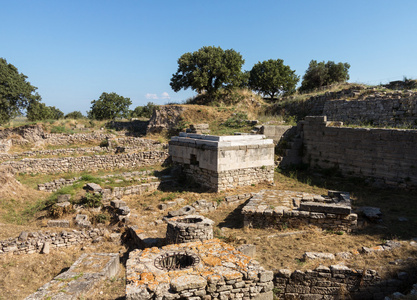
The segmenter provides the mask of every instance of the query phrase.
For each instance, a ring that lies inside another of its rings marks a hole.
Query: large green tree
[[[329,85],[335,83],[346,82],[349,78],[349,71],[350,65],[347,63],[336,63],[333,61],[329,61],[326,63],[323,61],[318,63],[316,60],[312,60],[309,65],[303,78],[300,90],[302,92],[310,91],[320,87]]]
[[[254,65],[252,69],[249,73],[249,77],[248,84],[250,88],[265,95],[269,95],[272,99],[280,94],[290,94],[295,92],[295,87],[299,80],[299,78],[289,66],[285,65],[282,59],[271,59],[266,61],[260,62]]]
[[[0,124],[8,122],[11,119],[22,113],[24,109],[26,109],[31,101],[40,101],[41,97],[36,92],[37,87],[32,86],[26,79],[28,78],[23,74],[18,72],[18,70],[14,65],[7,63],[6,59],[0,57]]]
[[[241,70],[244,61],[240,53],[232,49],[224,50],[219,47],[210,46],[206,46],[192,53],[189,52],[182,55],[178,60],[178,68],[176,73],[171,77],[170,85],[175,92],[177,92],[182,89],[186,89],[190,88],[200,93],[205,91],[209,94],[212,94],[221,88],[237,86],[241,84],[243,74]]]
[[[129,107],[132,103],[130,98],[126,98],[115,93],[114,92],[110,93],[103,92],[98,100],[94,100],[90,103],[92,104],[91,109],[88,113],[88,117],[91,119],[102,120],[120,118],[126,118],[129,113]]]

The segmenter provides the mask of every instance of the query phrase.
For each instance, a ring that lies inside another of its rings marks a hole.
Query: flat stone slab
[[[120,267],[118,254],[108,253],[94,253],[92,254],[84,254],[65,272],[58,275],[51,281],[38,289],[38,291],[27,297],[26,300],[53,299],[80,299],[88,296],[94,286],[101,280],[115,276],[119,271]]]
[[[336,214],[343,215],[349,215],[351,212],[351,207],[349,206],[337,204],[332,204],[313,202],[301,202],[300,205],[300,210],[303,211],[315,212],[326,213]]]
[[[47,226],[50,227],[57,227],[66,228],[70,227],[70,221],[68,220],[50,220],[47,222]]]

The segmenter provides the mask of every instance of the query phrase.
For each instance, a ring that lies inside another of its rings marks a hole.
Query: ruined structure
[[[315,195],[304,193],[289,191],[263,190],[252,197],[241,211],[244,216],[244,227],[266,228],[275,227],[275,228],[292,227],[296,228],[301,226],[310,224],[325,229],[349,232],[356,228],[357,222],[357,214],[351,213],[351,207],[349,193],[329,191],[328,196]]]
[[[267,139],[262,135],[217,136],[180,133],[179,137],[172,137],[169,143],[169,152],[174,163],[180,164],[186,176],[205,187],[217,191],[264,182],[273,182],[274,162],[274,145],[272,139]]]
[[[238,251],[233,247],[216,239],[202,242],[194,242],[170,245],[160,248],[149,248],[130,252],[126,267],[126,299],[159,299],[163,300],[172,299],[259,299],[272,300],[273,279],[274,275],[272,271],[266,271],[254,260]]]
[[[188,216],[174,217],[167,221],[166,244],[183,243],[197,241],[202,241],[214,238],[213,237],[213,227],[214,221],[211,220],[200,215],[186,215]]]

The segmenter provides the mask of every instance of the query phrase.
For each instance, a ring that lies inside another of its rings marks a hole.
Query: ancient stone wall
[[[384,299],[384,297],[405,287],[411,278],[402,278],[401,275],[396,278],[382,279],[375,270],[362,270],[352,269],[344,265],[333,265],[329,267],[320,266],[313,270],[300,271],[300,270],[293,271],[286,269],[282,269],[275,273],[274,285],[276,294],[281,299],[355,299]]]
[[[6,240],[0,241],[0,254],[29,254],[41,252],[47,243],[50,249],[65,247],[69,247],[75,245],[89,243],[95,240],[100,240],[106,234],[107,230],[100,228],[93,228],[95,229],[78,231],[77,230],[63,231],[59,233],[51,232],[22,232],[18,238],[10,238]]]
[[[324,117],[307,117],[303,123],[304,147],[304,154],[303,161],[314,167],[327,168],[335,168],[343,174],[368,177],[373,179],[375,185],[380,186],[386,185],[404,187],[417,187],[417,157],[416,153],[417,137],[417,130],[374,129],[360,128],[335,127]]]
[[[57,191],[57,190],[69,185],[72,185],[82,178],[80,177],[76,177],[67,179],[63,178],[56,179],[50,182],[38,184],[38,190],[42,191],[53,192]],[[125,172],[121,174],[109,174],[104,176],[100,176],[100,178],[104,178],[122,177],[126,179],[142,180],[142,176],[146,176],[148,180],[151,179],[158,179],[155,177],[151,178],[147,177],[154,171],[149,170],[147,171],[141,171]]]
[[[417,94],[409,92],[404,93],[398,92],[394,94],[384,95],[377,97],[369,97],[364,100],[341,100],[327,101],[325,102],[322,115],[326,115],[329,121],[342,121],[348,124],[371,124],[377,126],[405,126],[415,128],[417,128]]]
[[[147,151],[149,152],[132,153],[113,155],[98,155],[75,157],[67,157],[38,159],[26,158],[19,161],[8,161],[1,164],[2,165],[10,166],[14,172],[19,173],[23,172],[32,173],[43,173],[48,174],[55,173],[78,172],[89,170],[95,170],[119,168],[131,168],[152,165],[161,165],[168,157],[168,153],[165,151]]]

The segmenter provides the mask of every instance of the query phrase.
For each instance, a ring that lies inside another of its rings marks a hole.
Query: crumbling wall
[[[303,123],[304,145],[304,153],[303,162],[308,163],[313,167],[328,168],[335,168],[343,174],[361,176],[373,178],[376,185],[398,186],[403,188],[417,186],[417,157],[416,153],[417,137],[417,130],[381,129],[335,127],[323,117],[307,117]]]
[[[364,270],[352,269],[344,265],[333,265],[329,267],[325,266],[320,266],[313,270],[302,271],[298,270],[293,271],[286,269],[279,270],[275,273],[274,284],[276,295],[282,299],[378,299],[384,299],[384,297],[403,288],[409,284],[412,278],[400,275],[395,278],[382,279],[375,270],[366,269]]]
[[[69,247],[74,245],[90,243],[95,240],[99,242],[108,231],[102,228],[93,228],[95,229],[78,231],[77,230],[63,231],[59,233],[51,232],[22,232],[18,238],[10,238],[6,240],[0,241],[0,254],[27,254],[38,253],[44,250],[45,245],[51,249],[65,247]]]
[[[30,173],[46,173],[44,174],[88,171],[104,169],[123,168],[129,168],[153,165],[161,165],[168,157],[168,153],[165,151],[149,151],[147,152],[132,153],[113,155],[99,155],[75,157],[66,157],[39,159],[26,158],[19,161],[8,161],[1,164],[9,167],[10,166],[15,173],[27,172]]]

